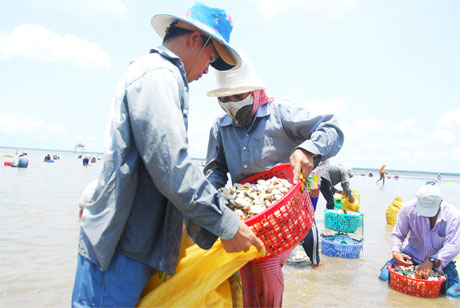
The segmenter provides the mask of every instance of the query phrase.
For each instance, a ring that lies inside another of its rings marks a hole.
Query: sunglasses
[[[240,101],[245,99],[248,95],[248,93],[240,93],[242,94],[237,94],[229,96],[219,97],[218,100],[223,103],[226,103],[230,101]]]

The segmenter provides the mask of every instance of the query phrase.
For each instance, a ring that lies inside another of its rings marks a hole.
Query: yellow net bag
[[[401,197],[397,196],[387,208],[386,213],[386,219],[387,223],[393,226],[395,225],[397,220],[397,216],[400,210],[403,205],[403,200]]]
[[[227,253],[224,249],[222,243],[219,238],[210,250],[204,250],[195,245],[188,248],[182,253],[176,269],[176,273],[172,276],[168,276],[161,272],[156,272],[152,277],[144,290],[143,295],[137,307],[230,307],[241,306],[241,296],[236,296],[234,290],[239,287],[234,274],[248,262],[256,258],[265,256],[265,249],[263,249],[259,253],[253,245],[248,252],[232,253]],[[239,304],[234,301],[240,302]]]
[[[352,189],[351,191],[353,198],[354,196],[355,202],[353,203],[349,202],[347,196],[346,198],[344,194],[343,196],[344,202],[341,208],[341,210],[354,211],[358,212],[360,208],[360,195],[359,191]]]

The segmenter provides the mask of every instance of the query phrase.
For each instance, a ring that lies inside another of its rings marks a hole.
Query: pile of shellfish
[[[394,272],[395,272],[401,275],[406,276],[409,278],[416,278],[416,274],[418,266],[411,265],[406,267],[407,266],[400,266],[394,267]],[[432,281],[437,281],[441,279],[441,275],[434,271],[432,269],[427,279],[423,278],[421,279],[425,280]]]
[[[219,189],[220,196],[224,199],[227,206],[235,212],[235,213],[240,219],[245,220],[254,216],[262,212],[284,196],[293,185],[288,180],[275,177],[267,180],[260,179],[255,184],[247,183],[243,184],[235,183],[231,188],[224,187]]]

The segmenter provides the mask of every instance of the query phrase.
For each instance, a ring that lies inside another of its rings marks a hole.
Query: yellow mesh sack
[[[386,213],[386,219],[387,223],[393,226],[395,225],[397,220],[397,216],[400,210],[403,205],[404,200],[400,197],[398,195],[387,208]]]
[[[219,238],[210,250],[204,250],[195,245],[186,249],[179,261],[176,269],[176,273],[172,276],[167,276],[162,272],[158,272],[154,274],[144,290],[143,295],[137,307],[232,307],[239,306],[234,302],[236,297],[241,304],[241,302],[232,292],[238,284],[235,280],[234,274],[248,262],[256,258],[265,256],[265,248],[259,252],[253,245],[248,252],[232,253],[227,253],[224,249],[222,243]]]
[[[352,189],[351,191],[353,198],[354,196],[355,202],[353,203],[349,202],[347,197],[344,194],[343,196],[344,202],[341,208],[341,210],[354,211],[358,212],[360,208],[360,195],[359,191]]]

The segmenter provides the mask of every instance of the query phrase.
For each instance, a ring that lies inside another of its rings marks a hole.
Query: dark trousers
[[[326,208],[329,209],[334,209],[334,194],[332,191],[332,187],[330,182],[326,179],[322,177],[321,180],[321,184],[320,189],[321,193],[326,201]]]
[[[304,239],[302,243],[303,248],[310,260],[312,264],[312,265],[316,265],[320,263],[319,249],[318,232],[315,221],[313,221],[313,224],[309,232]]]

